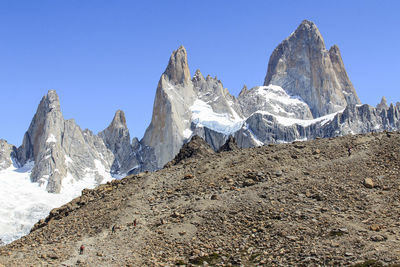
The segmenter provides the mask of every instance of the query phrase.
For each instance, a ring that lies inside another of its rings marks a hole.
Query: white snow
[[[193,132],[194,131],[192,131],[189,129],[185,129],[183,132],[183,134],[184,138],[189,139]]]
[[[302,101],[300,97],[291,96],[287,94],[285,90],[281,87],[276,85],[270,85],[266,86],[262,86],[258,87],[257,92],[260,95],[264,96],[268,103],[269,100],[274,100],[282,103],[286,105],[308,105],[303,101]]]
[[[59,207],[77,197],[81,195],[81,191],[85,188],[94,188],[98,183],[95,178],[95,173],[99,173],[101,175],[105,175],[102,183],[112,180],[110,173],[108,173],[100,161],[96,162],[96,172],[88,173],[82,180],[76,181],[69,172],[67,177],[63,179],[61,194],[47,193],[46,186],[48,177],[42,177],[39,184],[30,182],[30,175],[34,163],[30,162],[21,168],[11,167],[5,170],[0,171],[0,239],[7,244],[29,233],[30,230],[37,221],[46,217],[53,208]]]
[[[301,125],[305,127],[306,127],[312,124],[318,123],[322,126],[332,120],[338,113],[342,113],[345,109],[340,110],[340,111],[333,113],[314,119],[306,120],[290,118],[275,115],[265,111],[257,111],[256,113],[262,114],[265,115],[270,115],[274,117],[275,117],[279,124],[283,125],[284,126],[291,126],[295,124]]]
[[[100,160],[95,159],[94,162],[96,167],[96,171],[103,177],[107,179],[112,180],[112,178],[109,170],[106,170],[105,166],[102,164]]]
[[[292,96],[288,95],[284,89],[279,86],[275,85],[269,85],[267,86],[261,86],[255,89],[255,93],[263,98],[266,103],[270,103],[275,113],[285,114],[289,117],[295,116],[295,114],[285,110],[285,107],[288,107],[302,109],[308,108],[308,106],[300,97],[296,96]]]
[[[52,134],[50,134],[46,141],[46,143],[56,143],[57,142],[56,137]]]
[[[73,161],[69,156],[65,155],[65,164],[68,166],[69,163],[73,163]]]
[[[212,107],[208,104],[201,100],[197,99],[194,103],[190,108],[192,112],[192,121],[200,127],[206,127],[213,130],[224,134],[229,135],[238,130],[242,127],[244,121],[238,115],[234,113],[233,117],[228,114],[224,113],[217,113],[213,111]]]

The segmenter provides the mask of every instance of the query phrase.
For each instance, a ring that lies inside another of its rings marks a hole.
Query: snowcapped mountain
[[[147,129],[142,140],[135,138],[131,139],[123,110],[118,110],[109,126],[96,135],[89,130],[83,130],[72,120],[65,120],[62,114],[57,93],[52,89],[42,99],[19,148],[0,140],[0,196],[3,205],[0,209],[0,239],[9,242],[27,233],[32,225],[51,210],[79,195],[81,190],[132,173],[157,170],[173,159],[183,145],[194,136],[200,136],[216,151],[222,147],[231,135],[235,138],[239,147],[259,146],[268,143],[277,143],[376,131],[400,129],[400,104],[388,106],[384,98],[376,108],[361,104],[346,72],[338,47],[334,46],[327,50],[318,28],[311,21],[303,21],[297,29],[274,50],[270,58],[264,85],[249,89],[245,85],[238,97],[232,96],[219,79],[203,75],[198,69],[191,78],[186,49],[182,46],[172,53],[167,66],[159,81],[156,92],[151,123]]]

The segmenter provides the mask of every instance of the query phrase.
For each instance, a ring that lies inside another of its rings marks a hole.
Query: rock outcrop
[[[111,172],[114,174],[126,174],[132,172],[136,169],[140,169],[140,163],[138,157],[137,151],[139,150],[139,145],[137,139],[134,140],[133,144],[131,144],[130,136],[129,131],[126,124],[126,120],[124,112],[122,110],[118,110],[115,115],[110,125],[106,129],[99,133],[99,135],[103,140],[107,148],[113,153],[114,157],[114,161],[111,166]]]
[[[315,118],[339,111],[346,107],[347,104],[360,104],[360,101],[351,82],[345,70],[339,49],[335,44],[327,51],[323,39],[316,25],[312,22],[304,20],[297,29],[274,50],[269,61],[267,74],[265,78],[264,85],[277,85],[283,88],[288,94],[301,97],[309,106],[314,117]]]
[[[187,54],[185,48],[182,46],[172,53],[167,67],[165,71],[162,75],[158,84],[153,109],[152,121],[147,129],[141,142],[145,146],[153,148],[156,156],[156,166],[161,169],[164,164],[172,159],[179,151],[183,143],[191,135],[184,131],[189,129],[191,117],[190,108],[195,101],[196,97],[190,77],[190,73],[187,60]]]
[[[17,154],[16,151],[16,147],[10,144],[5,140],[4,139],[0,139],[0,171],[8,168],[13,164],[13,160],[15,159]]]
[[[388,109],[387,101],[385,97],[383,96],[380,103],[376,106],[376,109],[379,110],[384,110]]]
[[[171,161],[165,166],[169,166],[176,165],[186,159],[192,158],[197,157],[195,158],[203,157],[203,158],[214,153],[214,151],[204,139],[196,135],[192,137],[190,141],[183,145],[179,152],[172,161]]]
[[[233,136],[229,136],[227,140],[224,145],[223,145],[219,148],[218,152],[235,151],[239,150],[239,148],[237,144],[236,140]]]

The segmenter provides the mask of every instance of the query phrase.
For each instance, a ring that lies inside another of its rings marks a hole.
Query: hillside
[[[175,161],[158,171],[134,175],[102,185],[92,190],[84,190],[82,196],[58,209],[53,210],[47,218],[37,223],[30,234],[6,246],[0,247],[0,265],[12,266],[172,266],[177,264],[198,265],[209,264],[219,266],[281,266],[350,265],[375,259],[383,264],[400,264],[400,223],[398,219],[400,212],[400,153],[400,132],[382,132],[276,145],[272,145],[215,153],[198,138],[186,145]],[[82,243],[85,247],[83,255],[79,255],[79,248]],[[352,155],[348,155],[348,146],[352,147]]]

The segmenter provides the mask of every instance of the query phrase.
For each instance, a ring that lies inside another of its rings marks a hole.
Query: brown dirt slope
[[[92,190],[84,190],[82,196],[58,209],[53,210],[48,219],[38,222],[30,234],[6,246],[0,247],[0,263],[6,266],[147,266],[202,265],[223,266],[286,266],[349,265],[376,261],[374,266],[400,264],[400,173],[400,132],[385,132],[268,146],[218,153],[211,153],[207,156],[184,158],[179,163],[153,173],[143,173],[104,185]],[[82,243],[85,247],[83,255],[79,255],[78,249]],[[347,146],[352,146],[352,155],[348,157]]]

